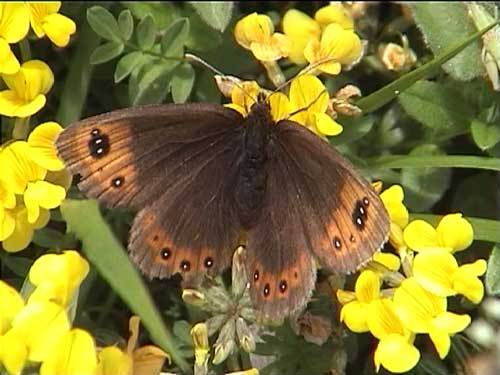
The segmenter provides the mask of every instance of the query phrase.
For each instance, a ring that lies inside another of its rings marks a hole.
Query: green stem
[[[24,39],[19,42],[19,43],[21,54],[22,61],[25,62],[31,60],[31,50],[30,45],[27,39],[25,37]]]
[[[500,221],[489,219],[478,218],[472,217],[466,217],[466,220],[470,222],[473,228],[475,240],[491,242],[496,243],[500,243]],[[444,215],[420,214],[412,214],[410,219],[421,219],[429,222],[435,226]]]
[[[24,140],[28,137],[30,125],[30,117],[27,117],[23,118],[16,118],[14,123],[14,127],[12,133],[12,138],[15,139],[20,140]]]
[[[500,158],[496,158],[476,156],[447,155],[439,156],[417,156],[391,155],[369,159],[367,163],[366,169],[383,168],[422,168],[426,167],[445,168],[463,168],[482,169],[500,171]]]

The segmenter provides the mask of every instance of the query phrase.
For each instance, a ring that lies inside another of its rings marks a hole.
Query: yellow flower
[[[27,141],[30,148],[30,157],[35,163],[50,171],[59,171],[65,168],[63,161],[58,158],[55,145],[55,141],[63,129],[57,122],[47,122],[37,126],[30,134]]]
[[[340,314],[340,320],[344,322],[351,331],[356,332],[364,332],[369,331],[367,319],[368,317],[367,310],[372,302],[380,298],[380,288],[381,282],[379,277],[376,273],[369,270],[366,270],[361,273],[356,281],[354,293],[355,299],[345,304],[342,308]],[[339,301],[346,300],[345,291],[338,290],[337,295]]]
[[[14,230],[7,238],[2,241],[2,246],[5,251],[10,252],[18,252],[29,246],[34,234],[34,230],[42,228],[46,226],[50,219],[50,211],[41,208],[38,219],[33,223],[28,222],[28,216],[26,207],[24,205],[17,207],[10,212],[15,221],[15,226]]]
[[[25,37],[29,30],[29,11],[25,4],[21,3],[0,2],[0,74],[14,74],[19,70],[20,65],[16,57],[10,48],[9,44],[17,43]]]
[[[139,332],[139,327],[140,319],[136,316],[132,316],[129,321],[129,330],[131,334],[128,341],[126,353],[113,346],[104,348],[99,354],[99,359],[96,372],[96,375],[116,375],[120,374],[127,375],[155,375],[160,373],[166,359],[169,359],[169,355],[156,346],[149,345],[136,349]]]
[[[310,40],[304,51],[304,55],[310,65],[315,65],[315,68],[328,74],[336,75],[340,73],[341,69],[341,64],[347,65],[353,63],[361,56],[362,50],[362,46],[359,37],[355,34],[353,30],[347,30],[335,22],[325,28],[321,37],[321,41],[315,40]]]
[[[342,4],[338,3],[336,4],[331,4],[321,8],[315,13],[315,20],[324,28],[330,24],[334,23],[339,24],[343,28],[347,30],[352,30],[354,27],[354,23],[351,17],[347,11]]]
[[[408,371],[414,367],[418,362],[420,357],[420,353],[413,344],[414,336],[402,323],[396,313],[393,301],[386,299],[380,299],[372,302],[366,312],[368,316],[368,326],[371,333],[380,340],[374,355],[374,360],[377,372],[381,365],[385,368],[394,373],[400,373]]]
[[[311,39],[319,40],[321,33],[321,27],[317,22],[306,14],[296,9],[289,9],[283,17],[283,30],[285,35],[289,38],[291,45],[288,58],[295,64],[303,64],[307,62],[306,58],[304,56],[304,49]]]
[[[24,302],[22,298],[17,291],[6,283],[0,279],[0,301],[2,301],[2,304],[0,308],[0,335],[2,335],[10,329],[11,324],[14,318],[24,306]]]
[[[333,120],[330,116],[325,113],[328,107],[329,97],[328,92],[323,84],[317,77],[310,75],[302,75],[292,81],[289,94],[290,102],[290,113],[297,112],[290,118],[305,126],[317,134],[322,136],[326,135],[331,136],[337,135],[342,132],[342,126]]]
[[[22,118],[30,116],[42,109],[46,102],[45,94],[51,89],[54,81],[54,76],[48,65],[41,61],[37,60],[32,60],[22,64],[18,72],[11,75],[3,74],[2,77],[9,90],[0,91],[0,114],[10,117],[18,117]]]
[[[9,330],[4,336],[0,335],[0,365],[3,365],[10,375],[17,375],[21,374],[26,362],[28,354],[27,348],[23,340],[23,336],[13,330]]]
[[[450,335],[464,330],[471,322],[470,316],[466,315],[459,315],[446,311],[447,307],[447,301],[445,297],[440,297],[433,294],[424,289],[414,277],[405,280],[395,292],[393,298],[396,310],[402,322],[407,328],[416,333],[428,333],[442,360],[448,353],[450,348]]]
[[[378,251],[373,256],[372,260],[379,263],[383,265],[388,269],[392,271],[398,271],[401,266],[401,262],[399,257],[395,255],[390,253],[386,253]]]
[[[41,365],[40,370],[40,375],[54,375],[67,374],[90,375],[95,375],[97,360],[96,350],[94,341],[90,334],[83,330],[79,329],[73,329],[60,336],[53,346],[51,351],[47,355]]]
[[[64,47],[68,44],[71,34],[75,33],[76,29],[75,23],[67,17],[58,13],[61,6],[61,2],[43,2],[39,3],[35,2],[29,2],[31,27],[39,39],[40,38],[47,35],[50,40],[59,47]]]
[[[229,108],[231,108],[237,111],[243,115],[243,116],[247,116],[250,111],[252,106],[256,103],[258,94],[261,89],[258,84],[254,81],[246,81],[241,83],[238,85],[234,85],[231,91],[231,97],[232,103],[224,105]]]
[[[403,230],[408,224],[409,218],[409,214],[407,209],[403,203],[404,197],[404,191],[400,185],[394,185],[381,193],[380,197],[389,215],[391,223],[390,225],[389,240],[392,245],[400,252],[406,249],[406,245],[403,238]]]
[[[32,361],[41,362],[45,360],[53,351],[60,338],[68,332],[70,328],[70,324],[64,307],[48,301],[42,302],[35,302],[27,304],[17,315],[14,320],[12,326],[12,330],[21,335],[28,348],[28,359]]]
[[[28,219],[28,223],[35,223],[38,219],[40,215],[40,210],[43,209],[49,210],[60,206],[66,195],[66,191],[63,187],[44,181],[38,181],[33,183],[29,183],[24,194],[24,202],[27,209]]]
[[[466,264],[459,267],[454,256],[444,249],[437,249],[429,249],[418,254],[414,259],[413,268],[413,272],[416,279],[425,289],[439,296],[444,297],[450,296],[458,294],[462,294],[474,303],[479,303],[482,299],[484,295],[484,285],[478,277],[485,274],[487,265],[486,260],[480,259],[471,264]]]
[[[280,58],[288,56],[290,49],[290,42],[286,36],[280,33],[274,33],[274,28],[271,19],[265,15],[261,15],[253,13],[240,20],[236,24],[234,32],[236,40],[243,48],[250,50],[258,60],[266,62],[279,60]]]
[[[13,233],[15,226],[15,219],[12,213],[11,209],[15,208],[16,204],[16,199],[15,194],[8,189],[7,188],[2,180],[0,180],[0,242],[7,238]]]
[[[190,332],[193,340],[194,348],[195,360],[196,366],[206,366],[208,362],[209,354],[210,351],[208,339],[208,331],[206,323],[199,323],[194,325]]]
[[[416,251],[424,251],[433,248],[443,248],[450,252],[460,251],[469,247],[473,240],[473,229],[470,223],[462,217],[462,214],[459,213],[455,214],[449,214],[443,217],[436,228],[425,221],[421,220],[414,220],[404,229],[404,240],[408,247]]]
[[[75,251],[69,250],[59,254],[47,254],[38,258],[31,267],[29,273],[29,280],[36,288],[30,296],[28,303],[35,301],[52,301],[66,307],[72,299],[75,292],[87,275],[89,271],[89,263]]]

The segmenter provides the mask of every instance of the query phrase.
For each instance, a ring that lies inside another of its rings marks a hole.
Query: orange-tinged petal
[[[397,334],[391,334],[386,336],[380,341],[374,354],[374,360],[377,372],[381,366],[393,373],[403,373],[408,371],[415,367],[420,358],[420,353],[416,347],[408,342],[406,338]]]
[[[336,23],[340,25],[343,29],[354,29],[354,23],[352,19],[342,4],[331,4],[321,8],[315,13],[315,20],[323,27],[325,27],[332,23]]]
[[[456,214],[450,214],[443,217],[439,223],[436,229],[438,240],[441,246],[450,248],[454,251],[458,251],[463,250],[469,247],[473,240],[473,229],[470,223],[462,217],[462,214],[458,213]]]
[[[97,358],[95,345],[92,336],[84,330],[78,329],[72,329],[61,336],[55,344],[52,351],[47,355],[40,368],[40,375],[59,375],[63,374],[94,375],[97,367]]]
[[[412,249],[416,251],[424,250],[430,248],[434,248],[439,247],[438,236],[436,231],[433,226],[425,221],[421,220],[414,220],[407,225],[404,231],[404,240],[407,245]]]
[[[355,293],[358,301],[368,303],[380,298],[380,287],[381,283],[380,278],[376,273],[370,270],[363,270],[356,281],[355,288]]]
[[[111,346],[112,347],[107,347],[100,351],[98,355],[98,363],[96,373],[96,375],[132,375],[133,363],[131,357],[126,353],[122,351],[117,347]]]
[[[311,39],[319,40],[321,32],[319,24],[313,19],[306,14],[296,9],[290,9],[285,14],[283,18],[283,28],[284,34],[291,40],[291,49],[288,57],[294,64],[303,64],[307,62],[304,56],[304,50],[306,46]]]
[[[244,115],[248,114],[251,108],[256,102],[258,93],[260,90],[260,88],[256,81],[247,81],[240,84],[234,86],[231,92],[231,97],[232,103],[240,107],[244,108],[246,113]],[[231,108],[238,110],[236,106]]]
[[[13,325],[13,329],[23,335],[25,342],[29,350],[28,360],[42,362],[52,353],[60,338],[70,330],[70,324],[66,312],[63,307],[52,302],[35,302],[27,305],[21,310],[14,320]]]
[[[18,42],[26,36],[29,30],[29,11],[26,4],[18,2],[2,2],[0,5],[0,37],[6,40],[10,44]]]
[[[30,134],[27,141],[30,148],[31,157],[35,163],[48,170],[53,171],[58,171],[64,169],[64,163],[58,158],[55,146],[55,142],[59,134],[62,132],[63,128],[56,122],[47,122],[37,126]]]
[[[12,51],[10,46],[5,39],[0,37],[0,74],[13,74],[20,70],[20,65],[15,55]]]
[[[133,375],[140,375],[159,374],[164,364],[165,360],[169,358],[167,353],[155,346],[151,345],[147,345],[142,347],[135,350],[133,354]]]
[[[458,265],[454,256],[444,249],[438,249],[429,249],[419,253],[415,256],[413,266],[413,274],[418,282],[428,291],[437,295],[437,296],[444,297],[455,295],[456,293],[453,287],[453,276],[458,269]]]
[[[63,15],[57,13],[53,13],[45,17],[42,24],[43,29],[45,33],[52,42],[59,47],[64,47],[68,44],[70,39],[70,35],[74,34],[76,30],[76,26],[74,22],[69,18]]]

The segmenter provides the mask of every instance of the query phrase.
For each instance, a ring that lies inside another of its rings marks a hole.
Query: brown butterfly
[[[268,103],[257,101],[247,117],[221,105],[196,103],[155,105],[118,110],[78,122],[65,129],[57,141],[58,153],[72,173],[82,175],[78,186],[88,197],[97,199],[109,207],[129,207],[138,210],[131,232],[128,248],[132,258],[148,278],[165,278],[179,272],[183,276],[185,285],[196,284],[205,273],[216,274],[229,267],[241,233],[246,233],[246,265],[252,301],[264,317],[281,318],[303,307],[313,291],[316,276],[315,259],[326,269],[342,273],[352,272],[364,264],[387,239],[389,227],[388,215],[377,194],[349,163],[326,142],[298,123],[289,120],[273,121]]]

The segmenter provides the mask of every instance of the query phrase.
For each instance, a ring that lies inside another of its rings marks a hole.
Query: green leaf
[[[495,146],[500,140],[500,127],[496,124],[487,124],[482,121],[477,119],[473,119],[471,123],[471,133],[474,140],[477,146],[482,150],[487,150]]]
[[[210,1],[204,2],[190,1],[190,3],[199,15],[204,22],[216,30],[223,32],[230,23],[233,11],[234,5],[233,1]]]
[[[94,65],[101,64],[117,57],[123,52],[124,48],[124,44],[120,42],[108,42],[96,48],[93,52],[90,57],[90,63]]]
[[[488,264],[487,271],[485,277],[485,283],[486,289],[488,294],[492,295],[496,295],[500,294],[500,247],[497,245],[493,247],[493,248],[490,256],[488,260]]]
[[[183,54],[184,48],[187,38],[189,34],[189,30],[190,24],[188,18],[180,18],[171,24],[169,28],[166,30],[161,42],[161,48],[163,56],[174,57],[181,57]]]
[[[33,263],[32,259],[8,253],[2,250],[0,253],[0,262],[17,276],[24,279],[28,273],[30,268]]]
[[[137,29],[136,35],[137,39],[139,45],[142,50],[149,50],[153,47],[156,37],[156,28],[152,17],[148,15],[138,24]]]
[[[118,240],[114,236],[107,224],[101,216],[97,202],[93,200],[65,200],[61,206],[62,213],[68,225],[68,230],[76,235],[82,242],[82,248],[90,261],[118,295],[125,301],[132,311],[141,317],[141,321],[148,330],[154,341],[171,356],[174,362],[185,372],[189,372],[190,367],[183,358],[179,356],[172,335],[165,326],[140,276],[135,268],[131,263],[125,251]]]
[[[121,32],[117,22],[112,14],[106,9],[101,6],[92,6],[87,11],[87,18],[88,22],[94,31],[99,35],[105,39],[119,43],[122,41],[121,36]]]
[[[166,62],[155,60],[147,64],[144,64],[141,69],[134,71],[129,82],[129,93],[132,105],[149,104],[160,103],[165,99],[170,89],[170,85],[169,82],[171,77],[170,73],[175,66],[170,62]]]
[[[128,41],[131,37],[133,33],[134,27],[134,23],[132,15],[130,10],[128,9],[122,11],[119,15],[118,20],[118,24],[123,40]]]
[[[76,245],[75,241],[69,236],[49,227],[45,227],[35,231],[32,242],[39,246],[49,249],[59,250],[72,247]]]
[[[451,175],[451,170],[440,170],[430,167],[415,169],[408,169],[404,168],[401,173],[401,183],[404,187],[405,193],[405,203],[411,209],[417,211],[423,211],[428,209],[434,205],[442,196],[449,186]],[[410,152],[410,156],[428,156],[443,155],[444,153],[435,145],[428,144],[417,147]]]
[[[463,129],[467,128],[470,122],[471,113],[467,104],[461,97],[459,93],[452,89],[435,82],[425,81],[420,81],[399,95],[399,101],[402,106],[409,115],[427,127],[434,129]]]
[[[122,2],[123,5],[130,9],[135,17],[142,20],[144,17],[149,16],[153,17],[155,24],[158,29],[164,29],[170,25],[175,19],[179,17],[179,10],[173,3],[169,2],[152,2],[138,1],[136,2]]]
[[[450,155],[440,156],[424,156],[391,155],[374,158],[368,160],[369,169],[378,168],[421,168],[425,167],[446,168],[461,168],[484,169],[498,171],[500,171],[500,158],[496,158],[473,156]]]
[[[194,83],[195,77],[195,73],[193,67],[188,63],[183,63],[176,68],[173,72],[171,83],[171,92],[174,103],[184,103],[188,98],[192,90]]]
[[[223,37],[220,33],[215,31],[203,21],[197,12],[193,10],[191,12],[187,11],[190,22],[190,28],[188,37],[186,41],[186,46],[191,49],[198,51],[207,51],[212,50],[220,46],[223,41]],[[225,48],[226,57],[230,55]]]
[[[497,24],[495,23],[455,45],[451,46],[442,53],[429,62],[394,81],[373,93],[357,101],[356,105],[361,108],[364,113],[372,112],[378,109],[392,100],[405,90],[411,86],[416,82],[436,72],[441,65],[457,54],[470,44]]]
[[[121,81],[131,74],[133,70],[140,66],[144,61],[144,54],[140,51],[135,51],[130,53],[123,56],[118,62],[115,71],[114,76],[114,80],[116,84]]]
[[[78,41],[75,45],[70,60],[69,69],[64,81],[64,85],[59,100],[59,105],[56,117],[56,121],[64,127],[80,119],[85,104],[94,67],[90,62],[90,57],[92,53],[98,46],[101,40],[92,30],[88,23],[83,23],[79,31]]]
[[[477,31],[471,20],[463,3],[455,2],[415,2],[408,5],[412,10],[416,23],[423,33],[426,41],[428,45],[436,56],[446,50],[451,46],[465,39]],[[443,69],[455,79],[462,81],[467,81],[483,74],[484,70],[481,60],[481,48],[479,42],[475,41],[461,52],[444,64]]]

